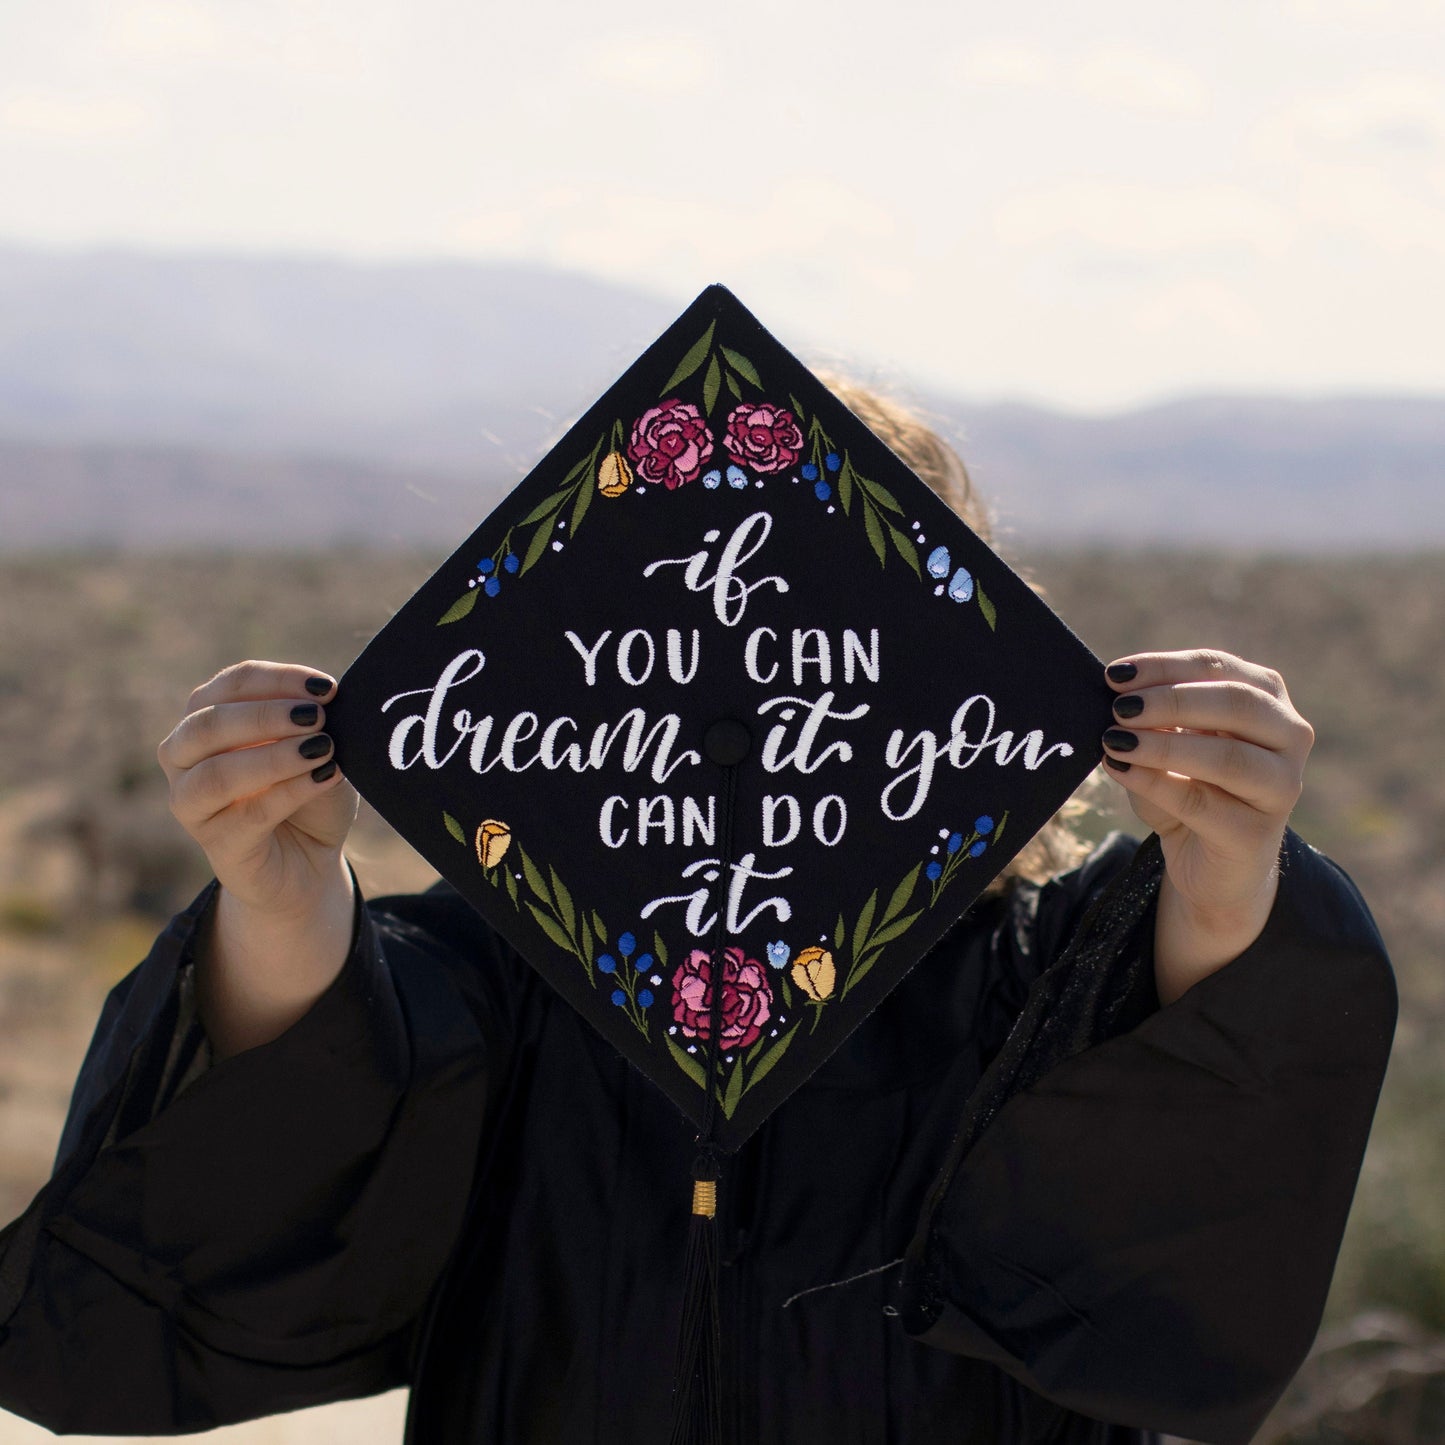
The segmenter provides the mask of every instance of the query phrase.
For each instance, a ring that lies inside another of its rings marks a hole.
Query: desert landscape
[[[1445,677],[1435,656],[1445,623],[1441,554],[1314,557],[1098,550],[1034,556],[1029,569],[1054,606],[1101,658],[1149,647],[1218,646],[1278,667],[1319,735],[1295,827],[1349,870],[1371,904],[1395,960],[1403,1003],[1397,1046],[1317,1352],[1262,1439],[1299,1445],[1440,1438],[1445,1431],[1445,1156],[1445,1073],[1433,1044],[1445,1016],[1445,781],[1432,756],[1445,730]],[[19,1214],[49,1171],[74,1076],[105,992],[142,955],[159,926],[206,881],[206,863],[171,820],[154,752],[194,685],[230,661],[249,656],[295,659],[338,673],[442,557],[440,552],[333,551],[324,555],[76,552],[14,556],[0,567],[0,998],[0,1215]],[[398,1441],[405,1400],[398,1395],[217,1432],[228,1445]],[[370,894],[424,887],[434,875],[376,816],[363,811],[351,855]],[[1106,785],[1089,830],[1139,829],[1119,789]],[[2,1445],[51,1437],[12,1417],[0,1417]]]

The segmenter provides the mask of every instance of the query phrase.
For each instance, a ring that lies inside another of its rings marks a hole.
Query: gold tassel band
[[[694,1180],[693,1190],[692,1215],[710,1218],[716,1216],[717,1202],[717,1180],[700,1180]]]

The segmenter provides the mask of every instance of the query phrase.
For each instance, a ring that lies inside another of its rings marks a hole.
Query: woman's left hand
[[[1109,664],[1106,675],[1117,696],[1113,704],[1117,725],[1104,732],[1105,761],[1113,777],[1128,791],[1135,814],[1160,837],[1166,867],[1156,926],[1156,972],[1161,1002],[1170,1003],[1195,982],[1232,960],[1257,938],[1271,911],[1278,883],[1277,863],[1286,824],[1302,790],[1304,764],[1314,740],[1314,731],[1294,707],[1279,673],[1224,652],[1202,651],[1133,654]]]

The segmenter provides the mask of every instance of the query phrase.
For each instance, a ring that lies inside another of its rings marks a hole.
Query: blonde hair
[[[881,393],[835,374],[821,378],[833,393],[960,516],[967,526],[988,544],[993,542],[992,519],[960,456],[944,438],[913,411]],[[1076,831],[1076,824],[1092,811],[1093,779],[1086,782],[1016,855],[984,894],[1004,893],[1018,880],[1040,883],[1080,863],[1091,849]],[[1022,574],[1041,595],[1043,589]]]

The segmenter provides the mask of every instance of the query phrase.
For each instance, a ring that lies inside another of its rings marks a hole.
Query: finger
[[[315,700],[300,702],[287,698],[276,698],[263,702],[214,703],[187,714],[160,746],[158,757],[167,774],[191,768],[212,755],[318,730],[324,723],[324,711]]]
[[[1214,786],[1254,808],[1275,815],[1287,814],[1299,797],[1301,782],[1298,767],[1280,754],[1236,738],[1194,733],[1136,731],[1117,727],[1106,730],[1102,740],[1109,755],[1139,766],[1173,773]]]
[[[1207,732],[1223,732],[1281,753],[1296,748],[1304,741],[1308,726],[1284,701],[1246,682],[1232,680],[1220,682],[1190,682],[1134,689],[1113,700],[1114,715],[1137,729],[1184,728]]]
[[[1273,670],[1222,651],[1210,649],[1198,649],[1189,651],[1130,654],[1107,665],[1106,678],[1116,689],[1136,691],[1142,688],[1190,682],[1213,682],[1234,681],[1248,683],[1277,698],[1286,699],[1287,693],[1282,677]]]
[[[217,754],[178,775],[172,786],[171,807],[178,820],[194,833],[238,800],[316,769],[331,755],[332,741],[326,734],[316,733],[297,741],[288,740]]]
[[[345,780],[333,760],[327,760],[303,773],[236,801],[210,820],[207,825],[212,841],[208,852],[222,861],[228,858],[240,859],[270,837],[282,824],[315,799],[345,784]]]
[[[1214,785],[1194,778],[1140,765],[1124,764],[1121,772],[1115,759],[1106,758],[1111,776],[1135,798],[1177,821],[1203,840],[1230,851],[1237,850],[1242,840],[1257,841],[1279,830],[1279,818],[1249,806]]]
[[[186,709],[188,713],[219,703],[276,698],[325,700],[334,691],[336,684],[330,675],[299,665],[250,660],[230,665],[193,692]]]

